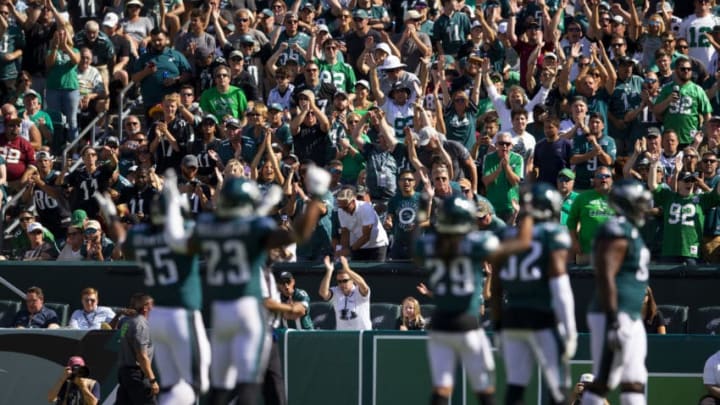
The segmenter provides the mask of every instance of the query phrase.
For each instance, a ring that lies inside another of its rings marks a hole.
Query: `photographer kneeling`
[[[73,356],[69,360],[60,378],[48,393],[48,400],[50,403],[66,405],[95,405],[99,403],[100,393],[100,385],[96,380],[89,378],[89,368],[86,366],[83,358],[79,356]]]

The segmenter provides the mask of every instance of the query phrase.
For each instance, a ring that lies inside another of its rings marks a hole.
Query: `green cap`
[[[572,180],[574,180],[576,177],[575,173],[570,169],[568,168],[564,168],[558,173],[558,177],[563,176],[564,176]]]
[[[71,219],[71,226],[75,227],[79,227],[81,229],[85,228],[84,227],[84,222],[87,218],[87,214],[85,210],[81,209],[77,209],[72,212]]]

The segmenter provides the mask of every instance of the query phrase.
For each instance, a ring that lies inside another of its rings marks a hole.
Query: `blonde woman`
[[[415,330],[425,330],[426,323],[421,314],[420,305],[417,299],[413,297],[407,297],[402,301],[401,314],[397,321],[397,329],[402,331]]]
[[[644,32],[638,41],[642,47],[642,65],[649,67],[655,65],[655,52],[662,47],[663,43],[662,35],[665,33],[666,29],[663,19],[659,14],[653,14],[647,21],[644,27]]]
[[[58,28],[51,41],[45,61],[47,69],[46,94],[46,101],[47,109],[62,112],[67,118],[69,128],[68,133],[68,140],[73,141],[78,136],[78,125],[77,116],[79,108],[80,96],[77,66],[80,61],[80,51],[74,47],[73,40],[74,31],[71,25],[59,19]]]

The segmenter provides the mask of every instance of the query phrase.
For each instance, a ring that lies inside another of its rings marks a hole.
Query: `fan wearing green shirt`
[[[677,191],[673,191],[665,187],[660,187],[656,169],[659,163],[656,159],[652,162],[648,177],[648,188],[652,190],[655,206],[662,207],[663,219],[663,230],[661,254],[664,262],[683,263],[690,265],[695,265],[700,252],[705,215],[712,208],[720,205],[720,189],[716,186],[714,190],[697,195],[693,191],[698,180],[696,173],[683,169],[681,162],[677,170]]]
[[[653,112],[658,119],[662,121],[664,128],[675,130],[679,139],[680,149],[693,143],[693,138],[696,132],[702,127],[704,122],[709,120],[712,109],[710,102],[703,88],[692,81],[692,62],[686,58],[679,58],[676,63],[675,72],[675,80],[663,87],[653,108]]]
[[[514,217],[518,210],[519,204],[519,184],[523,177],[524,171],[524,163],[521,155],[511,151],[512,145],[512,136],[507,132],[500,133],[496,142],[497,151],[487,154],[483,164],[483,175],[482,180],[487,192],[486,196],[495,208],[497,216],[509,224],[514,224]]]
[[[331,38],[323,42],[323,50],[324,60],[316,59],[316,62],[320,70],[320,80],[324,82],[331,83],[339,90],[343,90],[348,93],[352,92],[354,89],[356,78],[353,68],[347,63],[338,60],[338,54],[339,44]]]
[[[567,224],[572,240],[572,252],[575,256],[577,264],[588,264],[592,247],[592,241],[600,226],[614,215],[614,211],[608,204],[608,195],[613,185],[612,170],[606,166],[598,166],[594,173],[593,188],[580,193],[572,204],[567,219]]]
[[[456,56],[462,45],[466,42],[471,29],[470,18],[464,13],[459,11],[461,3],[456,0],[443,0],[442,5],[443,9],[442,14],[435,22],[433,28],[433,41],[445,55],[449,55]]]
[[[244,92],[240,88],[230,85],[230,69],[224,65],[220,65],[214,69],[213,76],[214,76],[215,86],[208,89],[203,92],[200,98],[200,108],[207,114],[211,114],[223,120],[228,116],[238,119],[242,121],[248,105]]]

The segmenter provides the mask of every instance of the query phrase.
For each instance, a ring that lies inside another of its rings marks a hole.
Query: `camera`
[[[346,308],[345,309],[341,309],[340,314],[341,312],[341,319],[344,320],[349,320],[357,318],[357,312],[353,311]]]
[[[199,181],[196,179],[194,179],[189,182],[190,186],[192,186],[194,188],[198,186],[199,185]]]
[[[87,378],[89,375],[89,370],[87,366],[79,365],[75,365],[71,366],[71,374],[69,378],[69,379],[73,379],[76,377]]]

